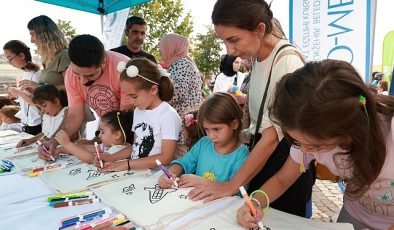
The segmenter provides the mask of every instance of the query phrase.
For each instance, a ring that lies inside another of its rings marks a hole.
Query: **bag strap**
[[[259,110],[258,116],[256,124],[256,127],[254,135],[253,141],[251,144],[252,149],[255,145],[256,137],[258,134],[260,127],[262,119],[264,108],[265,103],[267,96],[268,91],[270,83],[272,71],[274,64],[276,64],[276,58],[280,51],[289,46],[294,47],[293,45],[289,44],[284,44],[278,49],[274,56],[271,66],[267,82],[263,96]],[[282,57],[286,55],[284,54],[279,55],[278,60]],[[292,55],[297,55],[297,53],[291,52]],[[303,56],[301,59],[304,61]],[[294,50],[295,52],[295,49],[291,49]],[[289,55],[290,53],[286,54]]]

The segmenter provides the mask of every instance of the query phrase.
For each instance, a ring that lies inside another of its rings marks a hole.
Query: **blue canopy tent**
[[[73,9],[92,13],[101,15],[101,28],[103,28],[103,16],[116,11],[126,8],[139,5],[148,2],[152,0],[35,0],[37,1],[46,3],[60,6]]]

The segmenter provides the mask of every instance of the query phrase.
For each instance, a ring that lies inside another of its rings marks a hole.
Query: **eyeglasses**
[[[17,57],[19,55],[15,55],[15,56],[9,59],[8,60],[9,63],[11,63],[13,59]]]

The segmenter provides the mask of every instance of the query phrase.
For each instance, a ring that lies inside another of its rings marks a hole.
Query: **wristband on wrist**
[[[253,196],[258,193],[260,193],[264,195],[266,199],[266,206],[263,210],[263,212],[266,212],[267,211],[269,207],[269,203],[270,203],[268,195],[262,190],[257,190],[253,192],[250,195],[251,198],[254,199]],[[261,202],[260,205],[261,207]]]
[[[260,209],[261,208],[261,204],[260,201],[255,198],[251,198],[251,201],[253,201],[258,205],[256,206]]]

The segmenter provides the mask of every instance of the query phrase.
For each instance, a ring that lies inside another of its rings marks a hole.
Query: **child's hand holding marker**
[[[266,229],[263,224],[261,220],[263,215],[261,208],[256,208],[247,193],[244,187],[242,185],[239,190],[244,198],[245,203],[237,212],[237,219],[238,223],[249,228],[258,228],[262,230]]]
[[[100,152],[99,147],[97,142],[94,142],[95,147],[98,161],[99,161],[100,167],[101,168],[105,167],[104,166],[103,162],[100,156]]]
[[[171,174],[161,163],[157,158],[156,163],[164,173],[159,179],[159,186],[163,188],[168,188],[172,186],[173,184],[175,187],[179,187],[177,182],[177,178],[175,174]]]
[[[55,161],[55,159],[52,154],[51,155],[49,151],[42,142],[38,140],[37,142],[38,146],[39,154],[40,152],[40,157],[44,156],[44,160],[51,161],[49,160],[54,161]]]

